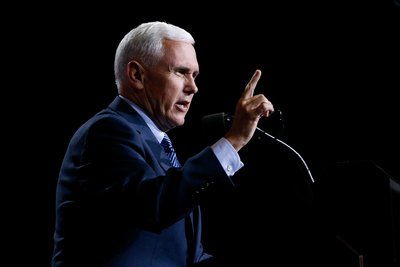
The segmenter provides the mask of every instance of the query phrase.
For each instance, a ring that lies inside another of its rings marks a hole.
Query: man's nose
[[[198,92],[198,88],[196,84],[195,79],[192,77],[191,77],[187,79],[187,83],[185,87],[185,92],[189,94],[194,94]]]

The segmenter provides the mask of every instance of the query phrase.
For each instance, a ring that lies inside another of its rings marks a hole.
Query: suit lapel
[[[146,143],[159,163],[161,168],[165,171],[172,167],[172,164],[165,153],[160,144],[146,123],[141,117],[131,106],[118,96],[114,100],[108,107],[114,110],[130,122],[133,128],[141,135],[143,139]]]

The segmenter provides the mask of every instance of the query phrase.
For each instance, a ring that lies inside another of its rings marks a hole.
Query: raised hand
[[[249,142],[252,137],[253,136],[259,120],[263,116],[268,116],[270,112],[275,111],[272,104],[263,94],[254,95],[255,88],[261,76],[261,70],[256,70],[253,76],[247,85],[241,97],[236,104],[236,108],[232,125],[230,129],[226,134],[225,137],[232,145],[238,151]]]

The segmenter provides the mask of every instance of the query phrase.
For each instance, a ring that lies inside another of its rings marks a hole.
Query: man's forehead
[[[165,39],[164,44],[165,51],[164,58],[170,66],[185,68],[189,69],[192,71],[198,71],[199,67],[198,63],[195,49],[193,45],[189,43],[180,41],[176,41]]]

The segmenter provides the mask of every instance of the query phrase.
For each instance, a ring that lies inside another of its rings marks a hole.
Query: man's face
[[[167,131],[179,125],[183,125],[193,97],[198,90],[195,83],[195,79],[199,72],[199,66],[197,60],[195,49],[191,44],[183,42],[168,40],[164,40],[165,55],[157,65],[147,70],[144,85],[147,102],[147,110],[162,130]]]

